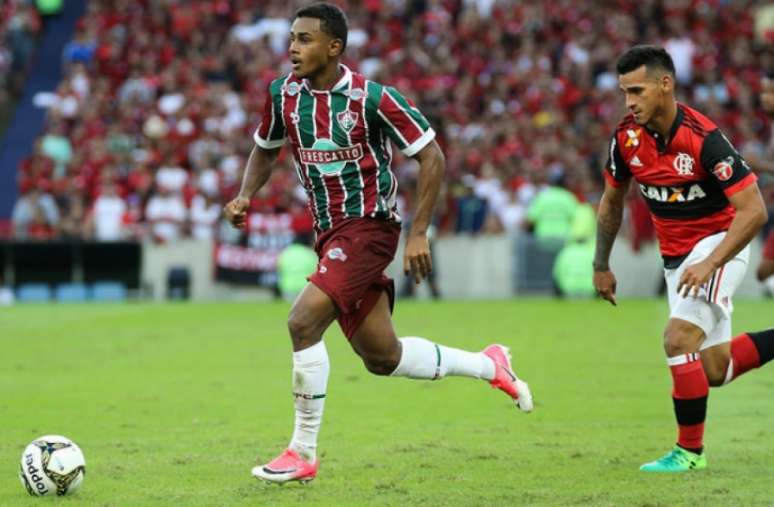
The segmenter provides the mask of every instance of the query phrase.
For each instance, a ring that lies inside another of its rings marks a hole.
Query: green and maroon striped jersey
[[[343,77],[329,90],[312,90],[307,80],[295,77],[292,73],[271,82],[261,122],[254,135],[255,144],[264,149],[275,149],[289,141],[297,174],[309,197],[309,205],[318,231],[327,230],[347,218],[372,217],[400,222],[396,204],[397,180],[391,168],[392,155],[391,140],[407,156],[413,156],[434,139],[435,133],[422,113],[395,89],[369,80],[342,65]]]

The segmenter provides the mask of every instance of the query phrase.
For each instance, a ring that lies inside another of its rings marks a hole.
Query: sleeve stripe
[[[270,87],[264,104],[264,108],[262,114],[262,120],[257,129],[255,135],[264,138],[268,138],[271,131],[271,127],[273,123],[274,118],[273,109],[273,104],[271,91]],[[267,123],[265,120],[267,115],[267,111],[271,117],[271,121]]]
[[[755,183],[758,178],[754,173],[750,173],[739,181],[728,187],[724,189],[724,193],[729,197],[742,190],[750,185]]]
[[[406,112],[422,131],[426,130],[431,127],[429,123],[418,109],[410,104],[410,103],[393,88],[387,87],[385,90],[393,101],[402,109]]]
[[[617,181],[608,171],[604,171],[603,173],[604,177],[608,184],[614,188],[618,188],[621,186],[622,182]]]
[[[383,110],[391,119],[390,123],[395,126],[400,130],[400,134],[402,138],[406,139],[408,145],[422,136],[425,130],[413,118],[409,111],[400,106],[391,95],[388,91],[382,97],[380,110]]]
[[[377,109],[377,114],[384,120],[388,127],[389,127],[395,132],[397,136],[404,146],[401,147],[401,149],[409,144],[408,142],[402,134],[400,130],[393,125],[388,118],[384,115],[380,109]]]
[[[277,93],[281,94],[282,86],[278,81],[273,81],[268,88],[268,93],[263,109],[261,122],[254,134],[254,138],[259,146],[266,147],[261,145],[261,141],[265,143],[274,144],[280,141],[284,142],[286,135],[286,131],[282,115],[282,110],[284,103],[284,95],[277,97]],[[290,75],[283,82],[283,86],[290,79]]]
[[[430,127],[421,137],[405,148],[401,151],[407,156],[410,157],[414,155],[431,142],[435,137],[435,131]]]
[[[261,138],[259,130],[258,128],[254,133],[253,138],[256,144],[260,147],[264,149],[275,149],[280,147],[284,145],[286,138],[284,137],[281,139],[273,140]]]

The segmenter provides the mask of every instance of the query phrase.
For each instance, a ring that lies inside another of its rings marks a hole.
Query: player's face
[[[762,89],[760,97],[763,109],[770,115],[774,115],[774,79],[768,78],[764,78],[762,85]]]
[[[291,27],[289,53],[293,73],[300,78],[308,78],[322,70],[331,60],[339,55],[341,51],[341,41],[320,30],[320,19],[302,17],[295,19]]]
[[[656,115],[661,111],[662,105],[666,103],[666,99],[671,98],[672,84],[671,76],[666,73],[661,73],[656,70],[650,71],[650,73],[644,65],[626,74],[619,75],[619,86],[625,97],[625,103],[627,110],[633,114],[635,122],[640,125],[646,125]]]

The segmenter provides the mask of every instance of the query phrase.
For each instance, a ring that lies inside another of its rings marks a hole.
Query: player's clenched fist
[[[246,221],[247,211],[250,205],[250,200],[244,197],[237,197],[225,205],[224,210],[224,214],[227,219],[234,227],[239,228],[244,227]]]
[[[593,284],[598,294],[604,299],[608,301],[615,306],[616,304],[616,299],[615,295],[617,282],[615,276],[611,271],[607,270],[608,271],[595,271],[593,277]]]

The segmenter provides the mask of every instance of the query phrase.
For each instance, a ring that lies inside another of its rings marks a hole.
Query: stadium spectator
[[[0,5],[0,106],[3,102],[4,93],[6,89],[14,96],[20,95],[29,64],[33,53],[36,39],[42,28],[40,17],[34,7],[28,2],[21,0],[4,0]]]
[[[221,214],[222,207],[219,198],[219,184],[218,175],[215,170],[210,169],[201,172],[198,177],[197,187],[199,192],[193,197],[190,208],[191,236],[196,239],[210,239],[214,238],[217,232],[217,227]]]
[[[593,282],[593,269],[592,262],[594,257],[596,224],[595,212],[591,206],[587,204],[579,205],[573,218],[568,242],[560,251],[554,262],[553,273],[555,289],[558,295],[566,297],[592,297],[595,293]]]
[[[534,232],[535,237],[539,240],[566,240],[569,236],[572,222],[578,208],[578,199],[566,189],[566,177],[562,171],[557,171],[552,175],[550,184],[538,192],[531,203],[527,213],[528,224]]]
[[[150,198],[145,209],[145,218],[149,224],[153,240],[162,243],[174,242],[183,237],[184,229],[188,213],[182,197],[179,193],[176,193],[170,188],[157,183],[157,193]]]
[[[12,221],[15,237],[21,239],[48,239],[54,236],[59,224],[60,214],[58,206],[51,194],[42,191],[36,187],[31,187],[16,201],[12,214]]]
[[[107,181],[102,185],[100,194],[95,201],[88,220],[89,233],[91,237],[98,241],[115,241],[124,239],[128,236],[125,226],[127,207],[126,201],[119,195],[115,184],[111,181]]]
[[[309,235],[298,235],[292,244],[286,247],[280,254],[277,261],[278,288],[282,298],[289,302],[293,302],[307,283],[307,277],[316,270],[318,262],[317,253],[308,245]]]

